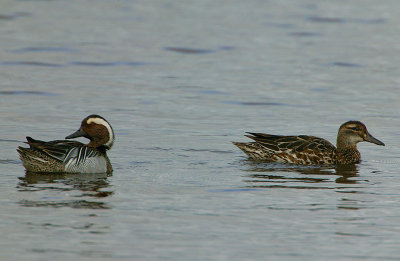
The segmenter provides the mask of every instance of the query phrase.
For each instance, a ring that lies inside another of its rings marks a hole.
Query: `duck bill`
[[[80,129],[75,132],[67,136],[65,139],[71,139],[81,137],[87,137],[87,134],[83,131]]]
[[[373,143],[378,145],[385,146],[385,144],[379,140],[377,139],[367,132],[365,137],[364,138],[365,141]]]

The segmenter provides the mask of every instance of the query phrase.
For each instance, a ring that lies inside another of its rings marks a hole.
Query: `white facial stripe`
[[[103,119],[99,118],[90,118],[87,120],[87,124],[89,124],[93,123],[105,126],[107,128],[109,135],[109,139],[105,145],[109,147],[111,147],[113,145],[114,137],[113,131],[111,127],[108,122]]]

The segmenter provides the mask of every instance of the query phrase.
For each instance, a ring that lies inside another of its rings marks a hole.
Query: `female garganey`
[[[244,135],[256,141],[248,143],[232,142],[252,159],[286,163],[303,164],[307,165],[314,164],[320,165],[329,164],[336,164],[340,165],[355,164],[360,162],[361,157],[360,153],[357,149],[356,143],[365,141],[384,146],[385,144],[372,136],[367,130],[366,126],[362,123],[358,121],[348,121],[340,126],[337,138],[337,148],[327,140],[318,137],[302,135],[298,136],[283,136],[258,133],[248,133],[251,135]]]

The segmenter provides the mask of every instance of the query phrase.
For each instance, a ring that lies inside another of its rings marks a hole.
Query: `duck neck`
[[[105,139],[103,138],[99,139],[95,138],[97,139],[92,138],[88,144],[87,146],[98,149],[99,150],[105,149],[107,147],[103,144],[105,144]]]
[[[359,163],[361,159],[361,157],[360,153],[357,148],[356,143],[349,138],[347,138],[339,134],[337,140],[337,163],[340,164],[352,164]]]
[[[353,138],[354,137],[350,135],[346,135],[346,133],[339,132],[337,137],[337,141],[336,146],[338,150],[347,150],[351,149],[353,150],[357,150],[357,146],[356,145],[358,141]]]

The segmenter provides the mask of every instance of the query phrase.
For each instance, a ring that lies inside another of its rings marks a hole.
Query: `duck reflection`
[[[349,178],[360,176],[358,175],[359,171],[359,166],[357,165],[337,165],[335,169],[335,174],[339,176],[335,181],[336,183],[349,184],[356,184],[358,180],[352,179]]]
[[[358,165],[328,166],[308,166],[288,165],[276,163],[261,163],[248,160],[245,164],[251,167],[244,171],[253,173],[245,176],[247,178],[243,181],[251,185],[247,187],[256,188],[266,188],[277,187],[281,188],[283,187],[303,189],[315,189],[332,188],[325,186],[321,186],[322,183],[332,183],[332,181],[339,184],[355,184],[359,181],[351,178],[359,176],[359,169]],[[292,174],[302,174],[300,175],[289,175]],[[319,184],[317,186],[311,184]]]
[[[40,197],[36,199],[35,194],[31,194],[28,200],[20,200],[20,205],[28,207],[53,207],[57,208],[62,207],[96,209],[109,209],[110,205],[98,199],[109,197],[115,192],[110,191],[110,185],[107,179],[108,175],[104,174],[47,174],[31,173],[27,172],[25,176],[20,178],[17,188],[20,192],[40,193]]]

